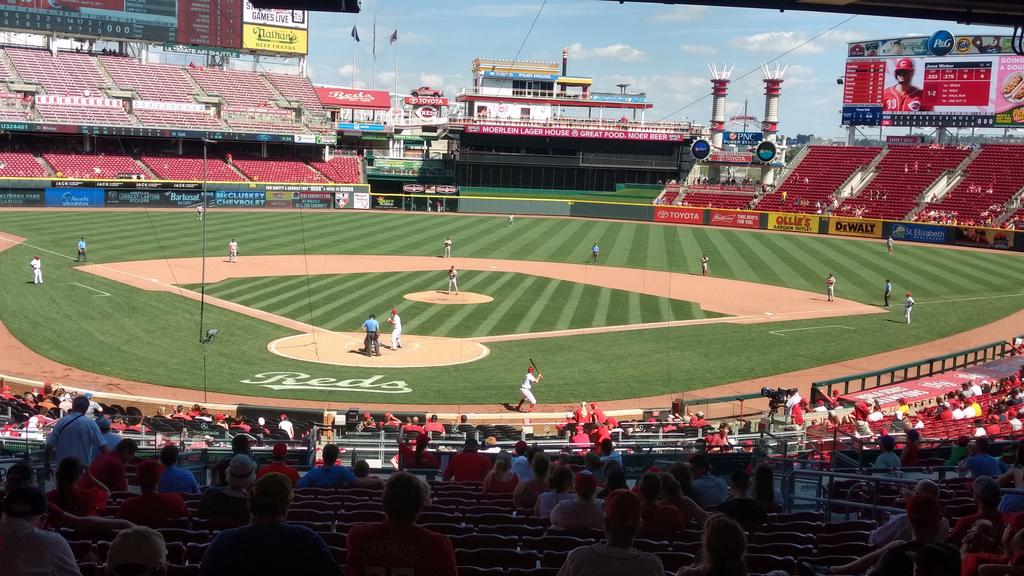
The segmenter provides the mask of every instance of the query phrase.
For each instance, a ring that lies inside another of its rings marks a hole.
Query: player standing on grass
[[[701,266],[701,270],[702,276],[707,277],[708,275],[708,266],[709,260],[706,255],[702,254],[700,261]]]
[[[237,263],[237,258],[238,246],[237,242],[232,238],[228,245],[229,253],[229,262]]]
[[[508,218],[507,227],[514,227],[515,218],[513,213],[509,213]]]
[[[829,302],[833,302],[835,299],[834,293],[836,281],[835,277],[830,273],[827,277],[825,281],[827,294],[827,298]]]
[[[596,263],[599,255],[600,250],[599,245],[595,242],[591,249],[591,258],[590,263]]]
[[[196,206],[196,221],[202,221],[204,216],[204,204],[200,204]]]
[[[81,237],[77,245],[77,249],[76,262],[83,261],[87,261],[87,248],[86,243],[83,236]]]
[[[911,316],[912,308],[915,302],[910,291],[906,291],[906,298],[904,306],[904,315],[906,324],[911,324]]]
[[[543,379],[543,375],[539,373],[535,376],[533,367],[531,366],[524,378],[520,388],[521,396],[519,403],[516,407],[516,411],[522,411],[522,406],[524,402],[528,402],[529,406],[526,412],[533,412],[537,403],[536,399],[532,391],[532,386],[539,383]]]
[[[892,289],[892,285],[889,279],[885,280],[884,295],[884,306],[882,307],[889,308],[889,300]]]
[[[43,279],[41,267],[41,259],[37,254],[29,264],[33,271],[33,284],[44,284]]]
[[[453,290],[457,296],[459,293],[457,283],[457,279],[458,273],[454,265],[450,267],[448,273],[449,281],[447,294],[451,294]]]
[[[893,255],[894,241],[891,235],[892,234],[890,234],[887,239],[886,243],[887,249],[889,255]]]
[[[443,258],[451,258],[452,239],[449,235],[443,243]]]
[[[402,326],[401,319],[397,310],[398,309],[392,308],[390,318],[389,316],[388,323],[393,327],[391,335],[391,349],[395,350],[402,347],[401,340]]]

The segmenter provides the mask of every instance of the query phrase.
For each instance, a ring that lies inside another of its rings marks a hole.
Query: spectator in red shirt
[[[362,418],[358,424],[357,422],[356,429],[357,431],[370,430],[375,430],[377,427],[377,423],[373,419],[372,415],[368,412],[362,413]]]
[[[599,424],[603,424],[607,421],[606,416],[602,410],[594,403],[590,403],[590,411],[595,421]]]
[[[793,405],[791,409],[791,413],[792,423],[797,426],[802,427],[804,424],[804,412],[806,407],[806,403],[803,402]]]
[[[283,442],[277,442],[272,449],[272,461],[268,464],[261,467],[257,472],[256,477],[257,479],[269,473],[279,473],[285,476],[291,480],[293,487],[299,480],[299,474],[297,468],[285,464],[288,450],[287,445]]]
[[[707,448],[709,452],[716,452],[725,451],[730,448],[728,441],[729,428],[725,423],[721,423],[717,431],[706,436],[704,439],[707,444]]]
[[[430,417],[429,421],[423,427],[423,431],[427,433],[431,433],[443,435],[446,433],[443,423],[438,422],[438,416],[435,414]]]
[[[576,425],[570,440],[574,452],[578,454],[584,454],[589,450],[591,442],[591,438],[582,425]]]
[[[591,422],[591,414],[589,410],[586,402],[581,402],[579,406],[573,412],[576,422],[580,424]]]
[[[430,440],[426,433],[420,433],[415,440],[414,447],[412,442],[399,440],[399,457],[400,469],[435,469],[439,468],[439,462],[434,454],[427,450]],[[488,459],[488,468],[491,462]]]
[[[695,415],[689,414],[689,426],[695,428],[702,428],[708,426],[708,422],[704,418],[704,412],[698,411]]]
[[[991,415],[988,422],[984,427],[985,431],[988,436],[998,436],[1001,432],[1001,427],[999,423],[997,415]]]
[[[486,456],[478,452],[480,444],[473,438],[467,438],[462,451],[453,456],[444,471],[442,476],[444,480],[454,480],[460,482],[482,482],[492,466],[491,460]]]
[[[413,417],[411,421],[407,416],[406,421],[402,426],[400,431],[404,434],[410,433],[421,434],[424,432],[423,427],[419,425],[419,417]]]
[[[173,411],[170,417],[173,419],[177,419],[189,421],[193,418],[187,413],[182,405],[178,405]]]
[[[138,445],[134,439],[123,439],[117,445],[114,451],[102,453],[94,459],[90,467],[90,474],[112,491],[128,491],[126,466],[135,457]]]
[[[497,454],[492,470],[485,477],[482,489],[484,494],[501,494],[505,493],[510,494],[514,492],[519,480],[517,476],[510,471],[512,458],[508,452],[503,450]]]
[[[865,421],[870,413],[870,409],[867,404],[867,403],[862,400],[859,401],[854,404],[854,416],[856,420],[861,421]]]
[[[641,533],[642,537],[653,539],[666,539],[683,530],[683,522],[679,511],[675,506],[662,505],[657,502],[662,490],[660,478],[654,472],[647,472],[639,479],[639,494],[643,502],[642,509],[643,526]]]
[[[356,525],[349,530],[347,540],[347,564],[346,573],[352,576],[364,576],[376,574],[400,573],[412,576],[457,576],[455,556],[451,543],[446,536],[432,532],[416,525],[416,521],[429,498],[429,487],[417,477],[405,472],[399,472],[391,476],[385,488],[382,501],[386,517],[385,522]]]
[[[141,495],[123,501],[117,516],[137,524],[148,525],[158,524],[163,521],[189,517],[189,510],[180,493],[157,493],[157,486],[164,468],[158,461],[150,459],[140,463],[137,474]]]
[[[56,476],[56,488],[47,493],[47,499],[65,511],[78,516],[97,516],[106,510],[106,502],[110,492],[102,483],[83,478],[83,474],[88,470],[76,457],[66,457],[58,465]]]
[[[906,467],[911,466],[918,466],[919,459],[920,437],[920,433],[915,429],[911,429],[906,432],[906,442],[903,450],[901,454],[901,466]]]
[[[1002,515],[998,510],[1001,498],[1001,491],[999,485],[993,478],[986,476],[978,476],[973,483],[973,496],[978,512],[960,518],[954,526],[949,535],[948,541],[958,546],[975,522],[982,519],[990,521],[999,533],[1003,530],[1004,523]]]

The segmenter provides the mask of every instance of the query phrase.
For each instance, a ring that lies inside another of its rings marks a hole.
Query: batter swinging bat
[[[540,374],[540,372],[536,365],[532,359],[533,358],[529,358],[529,361],[531,365],[538,374]]]

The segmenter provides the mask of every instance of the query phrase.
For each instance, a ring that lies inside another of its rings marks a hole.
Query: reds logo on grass
[[[331,378],[314,378],[308,374],[296,372],[266,372],[257,374],[250,379],[240,380],[241,383],[257,385],[275,390],[309,390],[332,391],[351,391],[390,394],[401,394],[413,392],[405,381],[400,380],[381,382],[383,375],[375,375],[368,378],[361,378],[342,380]]]

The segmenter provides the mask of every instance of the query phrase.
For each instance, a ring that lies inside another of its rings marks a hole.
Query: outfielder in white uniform
[[[893,256],[894,245],[894,241],[891,235],[888,237],[886,242],[888,254]]]
[[[196,221],[202,221],[204,214],[204,206],[201,204],[196,207]]]
[[[443,242],[444,258],[450,258],[451,256],[452,241],[450,236]]]
[[[33,284],[43,284],[43,277],[41,267],[41,259],[37,254],[29,264],[33,271]]]
[[[708,276],[708,266],[709,260],[706,255],[702,255],[700,260],[702,276]]]
[[[915,302],[910,291],[906,292],[906,298],[904,306],[904,315],[906,324],[911,324],[911,316],[912,308]]]
[[[515,219],[514,214],[510,213],[508,216],[508,221],[507,226],[510,227],[514,227],[514,225]]]
[[[392,309],[391,314],[387,322],[392,325],[391,342],[391,349],[395,350],[402,347],[401,341],[402,327],[401,319],[398,313],[397,309]]]
[[[830,273],[827,277],[825,282],[826,286],[827,295],[827,299],[831,302],[835,300],[834,292],[835,288],[836,280],[834,276]]]
[[[228,247],[229,249],[229,262],[237,263],[237,258],[238,244],[233,238],[229,243]]]
[[[459,294],[457,283],[457,277],[458,273],[454,266],[451,266],[448,272],[449,278],[449,282],[447,294],[451,294],[453,290],[455,294]]]
[[[516,411],[520,411],[524,402],[530,403],[527,412],[532,412],[535,408],[537,402],[532,390],[533,385],[538,383],[542,380],[543,375],[539,373],[534,376],[534,368],[531,366],[524,378],[520,388],[521,396],[519,403],[516,407]]]

